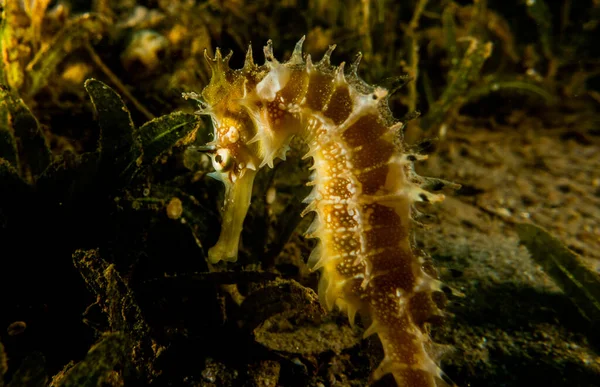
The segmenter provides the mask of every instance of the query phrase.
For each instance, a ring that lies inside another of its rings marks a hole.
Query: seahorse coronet
[[[312,158],[310,182],[313,191],[303,200],[307,205],[302,215],[317,212],[305,236],[319,239],[308,260],[308,266],[322,273],[318,291],[322,303],[330,310],[337,307],[346,312],[352,325],[358,313],[368,325],[364,337],[377,333],[383,346],[384,359],[372,375],[373,381],[390,372],[400,387],[446,387],[442,376],[428,331],[428,321],[443,314],[433,294],[441,291],[441,282],[424,265],[420,253],[415,253],[411,240],[412,215],[416,201],[440,202],[445,195],[432,193],[423,188],[436,179],[421,178],[414,170],[413,163],[427,157],[407,151],[399,139],[405,123],[394,118],[388,106],[388,98],[394,90],[367,84],[358,74],[361,54],[348,66],[330,64],[335,45],[330,46],[320,61],[314,63],[310,55],[303,56],[303,36],[296,45],[289,60],[282,63],[275,58],[271,39],[263,49],[265,61],[261,67],[255,64],[249,46],[243,67],[236,70],[229,69],[230,54],[224,57],[217,48],[214,58],[206,57],[212,73],[211,79],[200,95],[188,92],[185,96],[202,102],[199,114],[209,115],[214,125],[214,140],[209,144],[215,171],[210,175],[225,183],[225,193],[221,234],[216,245],[209,250],[209,262],[235,261],[244,219],[249,207],[254,178],[258,170],[266,166],[273,167],[276,158],[285,159],[292,137],[297,136],[305,141],[309,149],[304,158]],[[391,84],[395,87],[407,80],[402,77]]]

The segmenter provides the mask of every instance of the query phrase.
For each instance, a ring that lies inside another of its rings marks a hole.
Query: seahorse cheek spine
[[[208,59],[214,75],[200,98],[192,93],[187,96],[202,100],[202,113],[211,115],[215,128],[214,141],[209,144],[213,149],[214,177],[224,182],[226,187],[221,236],[216,246],[209,251],[209,260],[215,263],[221,260],[235,261],[242,224],[248,208],[256,170],[266,165],[272,167],[275,158],[284,158],[292,136],[301,136],[309,146],[307,157],[313,157],[311,184],[314,189],[305,200],[307,207],[305,212],[316,211],[316,216],[306,235],[320,240],[308,261],[312,268],[321,270],[319,293],[322,302],[330,309],[336,306],[347,312],[352,324],[357,311],[371,322],[364,335],[378,334],[385,353],[384,359],[372,376],[376,380],[390,372],[400,387],[438,387],[444,385],[441,371],[430,353],[433,346],[427,331],[427,322],[442,314],[436,295],[441,284],[426,267],[422,258],[415,254],[410,243],[411,207],[415,201],[439,202],[444,196],[431,194],[420,187],[422,179],[414,173],[412,162],[425,157],[406,153],[397,140],[402,124],[394,120],[387,106],[387,90],[364,83],[356,74],[360,56],[345,74],[343,64],[336,68],[330,64],[331,47],[320,62],[313,64],[309,55],[303,60],[301,39],[288,62],[280,63],[274,58],[270,41],[264,50],[266,61],[263,66],[255,66],[249,49],[243,69],[232,71],[228,65],[229,56],[222,58],[218,50],[214,59]]]

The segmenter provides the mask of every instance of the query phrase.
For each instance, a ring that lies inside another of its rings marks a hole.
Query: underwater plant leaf
[[[7,359],[3,344],[0,341],[0,387],[4,387],[4,375],[6,374],[7,370]]]
[[[261,282],[272,281],[281,277],[278,274],[260,271],[243,271],[237,272],[231,271],[215,272],[199,272],[191,274],[178,274],[175,276],[167,275],[151,279],[144,282],[144,284],[150,287],[154,286],[159,287],[163,287],[170,283],[177,282],[177,286],[183,288],[192,290],[198,287],[198,284],[210,284],[210,286],[220,285],[241,284],[246,285],[253,282]]]
[[[446,50],[448,54],[451,66],[451,72],[458,65],[460,60],[459,53],[459,49],[457,44],[457,40],[456,23],[454,16],[454,7],[446,6],[442,14],[442,22],[444,41]]]
[[[36,184],[36,190],[47,199],[51,202],[62,203],[72,203],[76,198],[84,196],[97,189],[98,154],[94,152],[89,152],[79,155],[77,155],[70,151],[65,151],[62,155],[58,157],[53,161],[39,178]]]
[[[473,37],[466,52],[452,75],[450,82],[446,87],[439,99],[431,106],[430,110],[421,120],[420,125],[425,130],[429,129],[433,126],[442,122],[447,112],[453,108],[455,109],[463,103],[462,96],[471,82],[478,76],[485,61],[491,54],[492,50],[492,46],[491,42],[483,43]]]
[[[522,243],[526,246],[534,260],[541,265],[545,272],[552,277],[565,293],[576,305],[584,317],[594,324],[600,323],[600,276],[589,269],[581,262],[580,258],[557,239],[541,228],[532,224],[522,223],[517,225],[517,232]]]
[[[176,112],[171,114],[159,117],[148,122],[141,126],[138,130],[138,134],[143,150],[143,157],[142,162],[145,164],[151,164],[161,155],[176,145],[181,144],[186,144],[194,140],[196,132],[202,123],[198,116],[181,112]]]
[[[133,292],[128,287],[114,267],[101,258],[98,249],[94,250],[77,250],[73,255],[73,259],[75,266],[83,277],[89,289],[96,295],[101,297],[105,307],[105,311],[109,316],[110,325],[112,330],[133,333],[140,338],[146,335],[149,330],[144,321],[140,310],[134,298]]]
[[[544,56],[549,59],[552,57],[553,48],[552,45],[553,28],[552,21],[552,14],[547,4],[542,0],[526,1],[527,14],[533,19],[538,30],[540,42]]]
[[[8,84],[13,90],[17,90],[23,85],[25,77],[23,69],[23,63],[27,58],[21,47],[21,38],[18,31],[20,25],[19,20],[22,16],[22,12],[18,1],[6,1],[2,3],[2,22],[0,30],[0,42],[2,57],[1,75],[0,79],[3,84]]]
[[[26,94],[27,98],[35,95],[46,83],[49,77],[68,54],[94,38],[102,35],[107,22],[101,15],[93,14],[84,14],[69,21],[66,25],[45,48],[39,51],[27,67],[27,73],[29,76],[29,82]]]
[[[73,255],[73,263],[84,279],[89,290],[99,297],[99,303],[103,311],[107,314],[111,331],[123,331],[131,341],[133,347],[131,359],[138,369],[144,367],[144,374],[151,374],[151,364],[155,357],[149,337],[150,328],[146,323],[132,291],[125,282],[112,264],[108,264],[100,255],[98,249],[91,250],[77,250]]]
[[[31,22],[29,29],[30,35],[30,40],[32,45],[37,48],[41,45],[42,29],[43,24],[46,14],[47,9],[50,4],[52,0],[38,0],[31,3],[24,2],[27,12],[30,16]]]
[[[21,169],[24,176],[28,176],[30,174],[34,181],[47,167],[51,161],[51,152],[46,139],[42,132],[38,121],[25,104],[21,98],[14,101],[12,112],[12,120],[15,137],[18,138],[21,144],[20,154],[21,164]],[[24,173],[22,169],[27,169],[28,173]]]
[[[86,283],[86,287],[95,295],[105,295],[108,283],[103,273],[108,267],[108,263],[101,258],[97,249],[91,250],[76,250],[72,256],[74,265]]]
[[[0,101],[0,158],[2,158],[11,164],[15,169],[19,170],[19,160],[17,146],[14,136],[10,118],[9,104],[3,97]]]
[[[115,367],[126,362],[127,344],[127,338],[122,332],[112,332],[104,335],[95,345],[91,347],[84,359],[65,372],[61,379],[54,385],[57,387],[96,387],[102,385],[102,382]]]
[[[11,380],[7,385],[7,387],[20,387],[25,386],[30,387],[42,387],[46,386],[48,377],[45,370],[45,358],[40,352],[35,352],[25,358],[13,376]]]
[[[12,93],[3,88],[1,95],[2,99],[1,104],[6,104],[7,110],[1,109],[0,118],[2,120],[0,132],[6,131],[11,132],[14,140],[19,142],[18,155],[11,156],[14,161],[10,160],[17,169],[18,167],[21,176],[28,182],[35,182],[48,166],[51,161],[51,152],[45,136],[42,131],[39,123],[22,99],[12,95]],[[6,147],[10,148],[11,144],[6,144]],[[11,127],[4,127],[5,123]],[[11,154],[10,149],[6,153]]]
[[[6,199],[5,196],[8,195],[18,196],[22,193],[26,192],[30,188],[27,184],[19,175],[17,170],[7,161],[1,158],[0,159],[0,187],[3,187],[0,190],[0,199]]]
[[[555,102],[555,97],[547,90],[535,82],[526,80],[510,79],[499,79],[491,78],[481,85],[469,89],[464,98],[464,103],[471,102],[493,93],[499,92],[520,93],[534,96],[542,100],[547,104],[551,104]]]
[[[134,134],[135,128],[129,111],[120,97],[114,90],[102,82],[95,79],[87,79],[84,86],[90,96],[96,111],[100,129],[99,151],[100,155],[99,166],[101,173],[105,173],[107,178],[112,179],[117,178],[119,183],[126,184],[133,176],[138,166],[137,161],[142,153],[141,147]]]

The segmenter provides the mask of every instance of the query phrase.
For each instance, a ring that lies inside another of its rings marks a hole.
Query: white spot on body
[[[226,138],[228,139],[230,143],[235,143],[239,140],[240,136],[239,132],[237,128],[233,126],[230,126],[226,134]]]
[[[271,69],[267,75],[256,85],[256,92],[259,98],[272,102],[275,98],[277,93],[285,87],[290,77],[290,70],[283,65],[276,64]]]

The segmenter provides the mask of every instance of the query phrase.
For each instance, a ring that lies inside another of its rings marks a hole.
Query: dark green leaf
[[[143,317],[132,291],[112,264],[108,264],[99,254],[99,250],[77,250],[73,255],[73,263],[84,279],[88,287],[95,295],[99,296],[99,302],[103,310],[107,314],[111,330],[124,332],[131,341],[131,343],[135,348],[131,360],[139,368],[150,369],[154,356],[151,344],[148,337],[150,330]]]
[[[177,112],[154,119],[148,122],[139,128],[139,136],[143,150],[143,162],[146,164],[151,164],[161,155],[179,143],[186,143],[194,139],[194,134],[202,123],[198,116],[181,112]]]
[[[541,265],[545,272],[553,278],[556,282],[578,307],[583,316],[592,322],[600,322],[600,276],[589,269],[582,263],[579,257],[558,240],[541,228],[531,224],[518,224],[517,229],[520,240],[527,248],[535,261]]]
[[[85,153],[81,155],[76,155],[72,152],[66,151],[52,163],[40,177],[37,182],[36,188],[44,197],[52,202],[70,202],[79,197],[83,197],[92,191],[97,189],[97,172],[98,154],[94,152]]]
[[[105,178],[113,179],[118,177],[118,184],[127,184],[133,176],[137,168],[138,159],[142,154],[141,146],[134,135],[134,125],[129,112],[119,95],[104,83],[94,79],[88,79],[84,85],[91,99],[97,113],[100,129],[99,149],[100,153],[100,171],[106,174]]]
[[[15,169],[19,170],[19,160],[17,147],[13,132],[8,101],[7,100],[8,96],[5,92],[0,92],[0,158],[2,158],[11,164]]]
[[[48,379],[45,369],[45,360],[42,354],[36,352],[26,357],[21,364],[13,376],[11,380],[7,385],[7,387],[20,387],[24,386],[39,387],[45,387]]]
[[[88,287],[95,295],[100,296],[108,314],[112,330],[117,331],[122,331],[134,334],[138,338],[142,339],[148,330],[132,292],[116,270],[113,265],[108,264],[100,255],[98,250],[77,250],[73,255],[73,259],[75,266],[83,277]]]
[[[492,93],[505,93],[529,95],[542,101],[547,104],[551,104],[556,102],[553,94],[537,83],[529,80],[511,79],[499,79],[494,76],[488,78],[478,86],[470,88],[465,94],[464,99],[465,104],[481,98]]]
[[[27,181],[34,182],[44,171],[51,162],[51,152],[44,135],[36,118],[25,104],[21,98],[10,97],[10,102],[9,106],[11,115],[13,132],[14,136],[19,140],[20,145],[19,154],[21,169],[21,174]]]
[[[106,334],[97,344],[95,344],[90,350],[84,359],[75,365],[67,371],[62,379],[55,386],[62,387],[98,387],[102,382],[115,367],[125,361],[127,350],[127,340],[125,334],[118,332]]]
[[[460,57],[459,48],[457,42],[457,37],[455,15],[455,7],[448,6],[444,10],[442,14],[442,24],[445,47],[448,53],[449,58],[451,67],[451,72],[458,65],[460,61]]]
[[[87,13],[69,20],[66,25],[59,33],[54,36],[53,40],[38,52],[27,68],[30,82],[27,92],[27,96],[31,97],[37,93],[46,83],[49,77],[68,54],[97,37],[101,36],[106,27],[108,21],[100,15],[96,14]]]
[[[45,137],[38,122],[22,99],[12,93],[4,86],[0,84],[0,156],[13,166],[23,178],[32,183],[36,181],[38,177],[47,167],[51,160],[51,153]],[[21,147],[16,147],[18,139]]]
[[[452,109],[456,109],[464,102],[461,97],[465,92],[470,84],[479,74],[486,59],[491,55],[492,47],[491,42],[483,43],[476,39],[472,39],[468,48],[462,59],[453,71],[451,75],[453,76],[440,97],[431,107],[427,115],[422,118],[420,124],[423,129],[427,130],[442,122],[446,114]]]
[[[5,200],[9,195],[13,197],[18,196],[27,191],[28,191],[29,187],[25,181],[21,179],[16,169],[7,161],[1,158],[0,159],[0,199]]]
[[[6,374],[7,368],[7,359],[3,344],[0,341],[0,387],[4,387],[4,375]]]
[[[550,59],[552,57],[553,47],[552,41],[553,29],[552,20],[553,16],[547,4],[542,0],[526,1],[527,12],[530,17],[534,20],[538,30],[540,43],[542,47],[542,50],[546,58]]]

